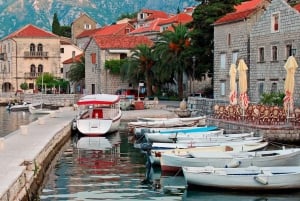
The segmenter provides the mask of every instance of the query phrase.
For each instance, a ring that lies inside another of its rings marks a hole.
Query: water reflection
[[[256,201],[260,200],[271,201],[279,201],[284,199],[293,200],[299,200],[300,193],[288,194],[281,194],[277,195],[271,194],[257,195],[249,193],[241,194],[215,191],[213,192],[205,192],[201,188],[195,189],[186,188],[185,180],[183,176],[162,176],[159,168],[146,169],[147,156],[138,149],[134,148],[131,140],[127,133],[119,132],[104,137],[94,138],[83,137],[75,135],[65,147],[58,156],[58,160],[55,162],[47,175],[49,175],[42,187],[41,191],[39,195],[39,200],[47,201],[64,200],[86,200],[90,201],[95,200],[192,200],[218,201],[237,200]],[[142,181],[148,177],[151,182],[143,185]],[[93,149],[88,149],[89,145]]]
[[[286,194],[279,194],[281,193],[275,194],[255,194],[247,192],[243,194],[235,192],[215,192],[217,191],[211,192],[207,191],[195,190],[186,190],[183,196],[183,200],[188,201],[196,201],[200,200],[211,201],[283,201],[288,200],[295,201],[299,201],[299,196],[300,194],[296,193]]]
[[[14,131],[18,129],[20,125],[25,125],[36,120],[37,120],[38,117],[30,114],[28,111],[19,111],[11,112],[7,110],[6,111],[6,107],[2,106],[0,108],[0,120],[1,118],[0,125],[0,137],[4,137]]]

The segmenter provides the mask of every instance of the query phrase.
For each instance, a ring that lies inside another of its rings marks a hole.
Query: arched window
[[[30,75],[31,77],[35,77],[36,69],[35,65],[33,63],[30,67]]]
[[[36,68],[34,64],[33,63],[30,67],[30,71],[31,73],[35,73],[36,72]]]
[[[44,65],[40,64],[38,66],[38,73],[42,73],[43,71],[43,66]]]
[[[35,52],[35,44],[31,43],[30,46],[30,52]]]
[[[38,44],[38,50],[36,51],[40,52],[43,52],[43,45],[42,44]]]

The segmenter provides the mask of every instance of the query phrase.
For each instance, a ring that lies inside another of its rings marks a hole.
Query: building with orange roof
[[[82,33],[83,31],[88,30],[93,30],[97,28],[97,22],[88,15],[85,13],[81,13],[79,17],[74,20],[71,24],[72,41],[74,44],[78,44],[77,43],[76,39],[78,35]]]
[[[8,35],[0,41],[0,54],[2,58],[0,61],[2,79],[0,81],[2,88],[2,92],[15,92],[19,90],[22,83],[27,83],[31,92],[37,88],[36,83],[36,78],[45,72],[50,73],[56,77],[62,77],[60,61],[61,56],[60,53],[61,42],[60,38],[56,35],[30,24],[29,24]]]
[[[130,56],[131,52],[137,45],[144,44],[151,46],[153,43],[151,40],[144,36],[113,35],[94,35],[90,40],[85,50],[85,85],[87,93],[115,93],[116,90],[120,88],[128,88],[128,82],[124,82],[121,80],[119,75],[115,75],[111,73],[108,69],[105,69],[105,62],[109,60],[117,60],[124,59]]]
[[[231,64],[237,64],[238,58],[243,58],[248,65],[250,61],[250,35],[252,27],[260,20],[260,17],[264,12],[270,3],[270,0],[250,0],[235,6],[235,11],[227,14],[214,22],[214,84],[213,88],[214,92],[214,98],[223,100],[228,101],[230,92],[229,88],[230,84],[229,85],[230,80],[228,76]]]
[[[131,35],[142,35],[146,36],[150,39],[154,41],[155,41],[158,39],[158,35],[164,31],[167,30],[169,30],[172,25],[183,24],[185,24],[190,22],[194,19],[189,14],[183,13],[178,13],[180,14],[170,16],[167,18],[158,18],[154,20],[148,22],[144,24],[145,25],[129,33]]]
[[[134,30],[134,27],[129,23],[123,23],[121,24],[117,24],[109,25],[99,28],[91,30],[86,30],[79,34],[76,39],[78,47],[84,49],[92,36],[97,35],[125,35],[129,33]]]

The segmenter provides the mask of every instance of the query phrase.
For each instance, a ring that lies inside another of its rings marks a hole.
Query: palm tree
[[[159,39],[156,43],[154,48],[155,50],[155,54],[159,59],[159,68],[156,68],[157,73],[159,76],[160,81],[167,81],[172,79],[176,75],[178,87],[178,94],[180,98],[183,98],[183,75],[185,71],[186,73],[187,68],[186,61],[192,57],[188,53],[190,46],[190,39],[188,29],[186,26],[180,24],[177,26],[172,25],[173,31],[167,31],[162,33]]]
[[[138,45],[132,52],[132,55],[122,67],[121,70],[121,76],[126,79],[136,83],[140,82],[140,80],[145,80],[146,84],[147,92],[147,96],[152,96],[153,92],[152,89],[153,79],[154,75],[152,69],[156,62],[154,57],[153,50],[152,48],[144,44],[140,44],[142,45]]]

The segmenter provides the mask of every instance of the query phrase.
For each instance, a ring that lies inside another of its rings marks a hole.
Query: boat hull
[[[98,119],[92,118],[94,119],[77,119],[76,126],[79,132],[85,135],[93,136],[93,135],[97,136],[118,131],[120,123],[121,117],[121,111],[120,111],[118,116],[113,119]]]
[[[230,168],[222,168],[204,167],[200,168],[196,167],[183,167],[183,172],[187,185],[194,185],[212,188],[232,189],[241,190],[253,190],[257,191],[274,190],[283,190],[300,189],[300,166],[288,166],[282,167],[278,166],[276,167],[266,167]]]
[[[227,167],[241,167],[256,166],[260,167],[273,166],[294,166],[299,165],[300,153],[300,149],[290,149],[288,150],[276,150],[268,151],[246,152],[240,152],[236,153],[232,152],[222,152],[224,153],[216,152],[207,153],[201,152],[197,152],[196,157],[187,157],[169,153],[162,155],[160,160],[162,172],[167,173],[172,173],[180,171],[182,166],[197,167],[211,166],[220,168]],[[194,152],[190,152],[190,155],[194,156]]]

